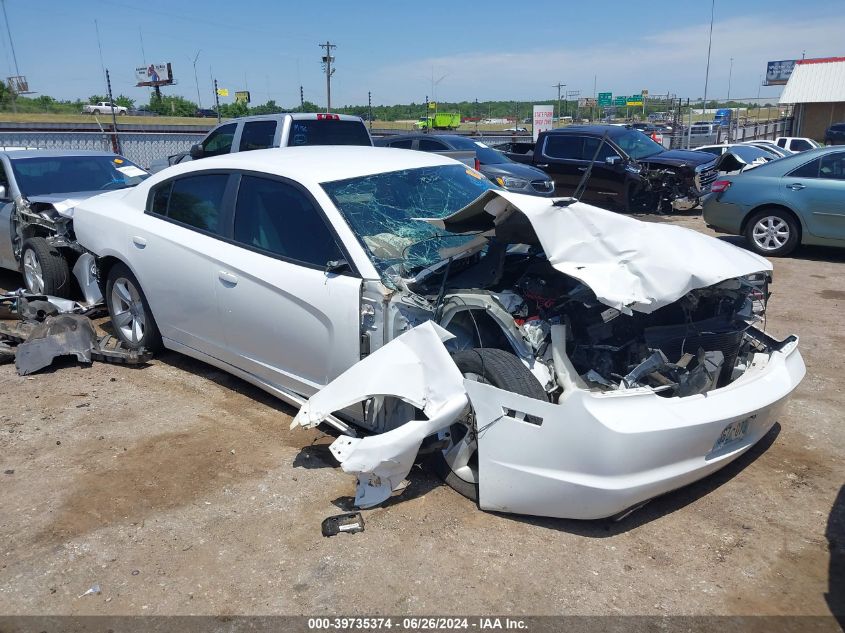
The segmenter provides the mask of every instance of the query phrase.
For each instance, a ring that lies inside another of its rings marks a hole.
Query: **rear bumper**
[[[742,224],[745,217],[746,213],[742,208],[737,205],[719,200],[716,194],[711,194],[711,197],[703,204],[703,218],[706,224],[722,232],[738,235],[742,233]]]
[[[688,398],[663,398],[646,389],[600,394],[576,389],[557,404],[538,401],[474,382],[464,384],[476,414],[478,433],[479,479],[479,504],[482,509],[562,518],[591,519],[613,516],[637,504],[705,477],[731,462],[760,440],[773,426],[787,400],[804,375],[806,369],[794,339],[777,352],[756,355],[755,362],[743,376],[724,388]],[[743,429],[740,437],[719,446],[723,432],[730,426]],[[519,412],[533,416],[540,424],[523,421]]]

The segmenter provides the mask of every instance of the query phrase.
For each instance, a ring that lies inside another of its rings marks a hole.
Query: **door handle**
[[[549,167],[549,164],[545,163],[545,164],[540,163],[542,164],[537,164],[534,166],[541,168],[545,168]]]
[[[578,167],[577,169],[580,171],[584,172],[589,168],[585,167]]]
[[[218,272],[218,278],[225,284],[231,286],[235,286],[238,282],[238,277],[233,274],[222,270]]]
[[[133,236],[132,240],[135,246],[142,249],[147,245],[147,240],[144,238],[140,236]]]
[[[804,189],[806,186],[800,183],[794,183],[790,185],[787,185],[787,188],[794,191],[798,191]]]

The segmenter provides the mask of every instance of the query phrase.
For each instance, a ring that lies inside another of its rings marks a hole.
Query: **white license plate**
[[[747,433],[751,422],[756,418],[756,414],[744,419],[735,421],[726,426],[713,446],[713,452],[722,448],[728,445],[743,439]]]

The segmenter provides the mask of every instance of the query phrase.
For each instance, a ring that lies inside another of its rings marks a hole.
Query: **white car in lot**
[[[96,255],[110,315],[118,335],[128,346],[166,347],[208,362],[301,407],[292,427],[329,423],[342,433],[330,448],[344,470],[357,476],[356,504],[375,506],[401,487],[422,447],[446,482],[487,510],[587,519],[611,516],[712,473],[746,451],[770,430],[805,371],[794,335],[778,342],[759,329],[772,266],[763,258],[701,234],[674,226],[644,223],[568,199],[549,200],[502,191],[470,167],[431,153],[362,147],[304,147],[220,156],[170,168],[129,191],[110,192],[81,204],[74,213],[78,241]]]

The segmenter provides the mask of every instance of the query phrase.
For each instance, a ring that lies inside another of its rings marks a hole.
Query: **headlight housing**
[[[504,176],[498,176],[495,180],[497,184],[507,189],[522,189],[526,187],[529,181],[522,179]]]

